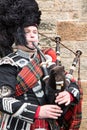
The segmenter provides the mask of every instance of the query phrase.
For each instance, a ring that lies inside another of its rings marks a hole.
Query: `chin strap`
[[[32,51],[36,49],[35,48],[31,48],[26,45],[24,45],[25,47]]]

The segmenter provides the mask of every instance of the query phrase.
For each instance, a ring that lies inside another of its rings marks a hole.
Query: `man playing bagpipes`
[[[72,82],[69,86],[73,89],[67,89],[61,92],[57,95],[55,96],[56,92],[54,90],[54,94],[53,98],[55,99],[55,103],[51,103],[49,96],[50,95],[49,91],[50,87],[51,74],[53,74],[53,78],[55,78],[55,72],[59,71],[59,67],[55,66],[56,57],[56,53],[51,49],[49,49],[48,53],[44,53],[44,57],[46,58],[46,63],[48,63],[48,58],[49,56],[51,62],[52,68],[51,68],[49,64],[47,69],[46,64],[42,64],[43,62],[43,57],[38,51],[35,46],[38,46],[38,27],[40,23],[41,10],[40,12],[39,9],[37,2],[34,0],[0,0],[0,41],[1,51],[0,53],[2,58],[0,60],[0,111],[3,112],[3,117],[1,125],[1,130],[42,130],[48,130],[52,129],[51,127],[50,120],[57,120],[57,128],[55,129],[59,129],[58,124],[58,118],[62,116],[63,111],[61,105],[61,104],[65,104],[65,106],[72,104],[77,104],[79,101],[79,89],[77,84]],[[48,70],[49,77],[46,82],[43,80],[46,73],[46,69]],[[11,49],[14,42],[17,46],[17,50],[15,52]],[[64,74],[65,72],[63,67],[62,69],[62,73],[59,75],[63,75],[62,79],[64,79]],[[52,94],[53,88],[51,92]],[[46,87],[49,86],[48,88]],[[56,126],[56,121],[55,124]]]

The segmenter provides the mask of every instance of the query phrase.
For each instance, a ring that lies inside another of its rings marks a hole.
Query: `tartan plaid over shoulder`
[[[40,66],[40,60],[39,56],[37,56],[31,61],[29,61],[29,63],[27,65],[23,67],[21,71],[18,73],[17,78],[16,92],[16,96],[17,96],[21,95],[29,90],[29,88],[31,88],[36,84],[39,79],[40,81],[41,76],[42,78],[43,73]]]

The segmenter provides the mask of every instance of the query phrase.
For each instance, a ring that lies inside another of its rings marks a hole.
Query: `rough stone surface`
[[[65,21],[61,22],[62,21],[58,22],[57,27],[57,33],[61,36],[63,41],[65,40],[72,41],[82,41],[87,40],[87,23],[75,21]]]

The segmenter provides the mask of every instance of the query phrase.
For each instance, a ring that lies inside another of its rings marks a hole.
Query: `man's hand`
[[[59,115],[60,117],[63,112],[59,106],[57,105],[44,105],[40,107],[39,118],[47,118],[58,119]]]
[[[65,91],[61,92],[57,95],[59,96],[56,96],[55,103],[59,104],[57,105],[65,104],[65,106],[69,105],[71,101],[70,94],[69,92]]]

